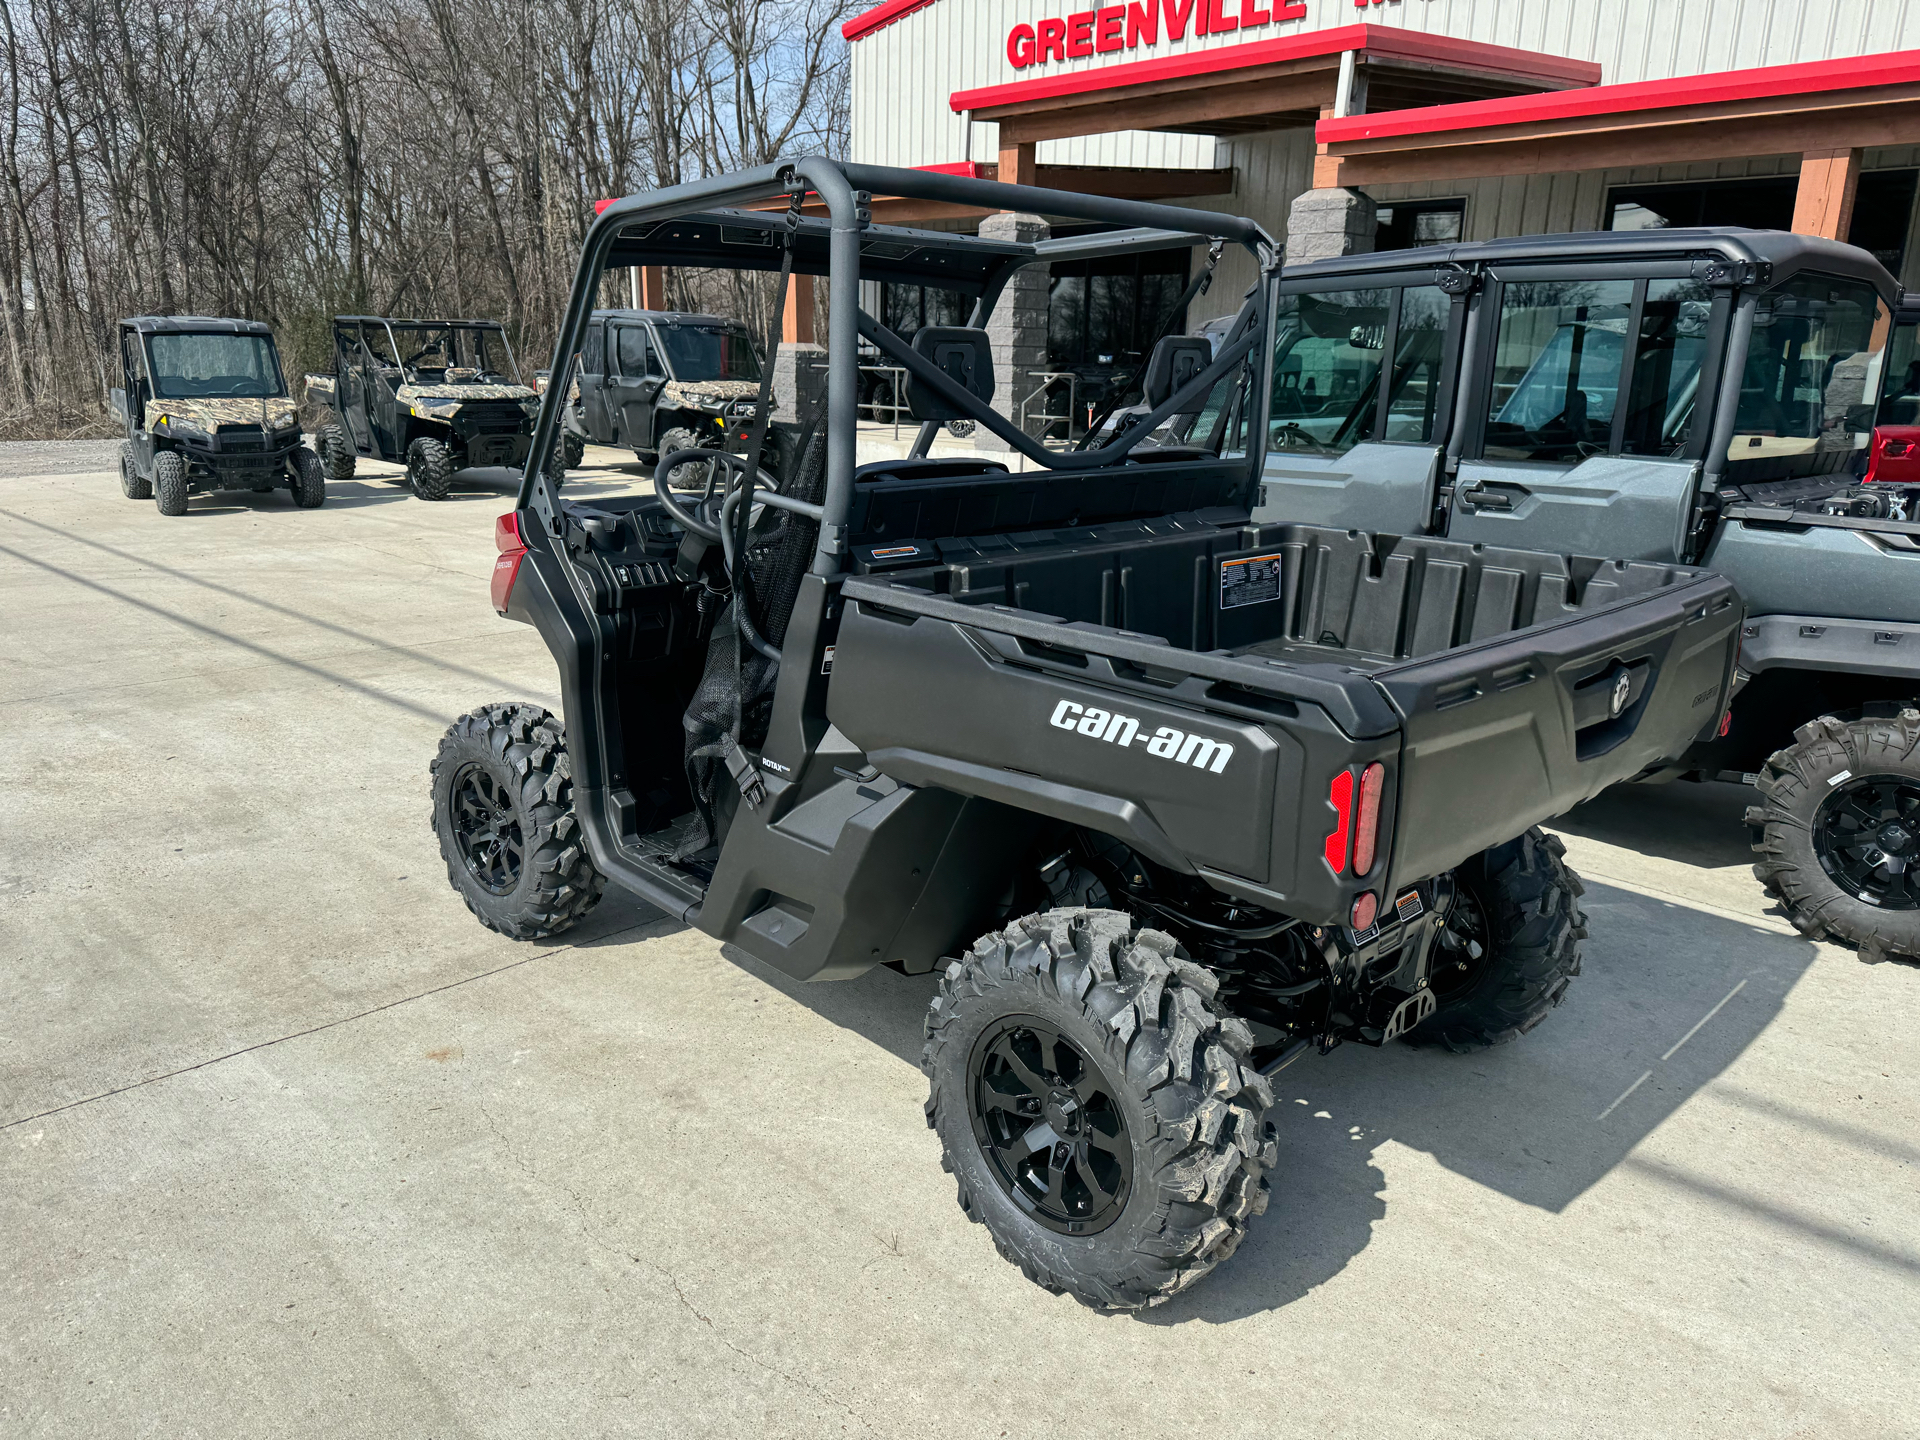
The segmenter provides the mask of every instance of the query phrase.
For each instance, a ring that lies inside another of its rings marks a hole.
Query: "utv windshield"
[[[1817,474],[1832,468],[1829,462],[1867,445],[1882,392],[1883,366],[1891,323],[1888,309],[1870,284],[1818,275],[1802,275],[1757,297],[1728,458],[1730,462],[1788,459],[1788,474]]]
[[[760,381],[762,372],[760,358],[749,336],[743,331],[725,327],[682,324],[661,324],[655,328],[673,378],[682,382],[717,381]]]
[[[265,336],[224,333],[165,333],[148,336],[148,347],[156,398],[174,399],[223,397],[252,398],[283,396],[287,393],[272,340]]]
[[[1876,423],[1880,425],[1915,425],[1921,422],[1917,412],[1921,410],[1921,350],[1917,343],[1921,330],[1910,318],[1904,323],[1897,322],[1888,345],[1883,388]]]
[[[401,367],[412,384],[520,384],[518,372],[503,330],[497,326],[411,325],[389,324]]]

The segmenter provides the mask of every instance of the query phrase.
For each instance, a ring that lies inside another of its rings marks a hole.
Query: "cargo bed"
[[[1219,888],[1326,922],[1340,919],[1357,890],[1426,878],[1680,752],[1719,722],[1743,614],[1735,589],[1719,577],[1680,566],[1612,561],[1292,525],[1221,524],[1195,514],[1105,527],[942,543],[936,565],[847,580],[828,705],[830,719],[889,776],[1021,805],[1114,834],[1157,862],[1203,874]],[[1319,856],[1335,817],[1327,798],[1330,775],[1377,758],[1389,771],[1381,821],[1387,856],[1368,877],[1338,876]]]

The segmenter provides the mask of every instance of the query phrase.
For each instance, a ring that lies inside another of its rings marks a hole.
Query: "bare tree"
[[[323,364],[333,314],[370,311],[480,315],[505,321],[522,356],[544,355],[571,282],[573,259],[597,200],[845,144],[847,71],[839,24],[859,0],[722,0],[694,13],[669,0],[106,0],[0,0],[0,437],[104,432],[103,398],[119,315],[194,311],[252,316],[275,325],[291,372]],[[764,278],[715,271],[683,277],[678,299],[765,326],[773,298]]]

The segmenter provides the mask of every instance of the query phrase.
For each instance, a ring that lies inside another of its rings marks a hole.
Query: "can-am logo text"
[[[1096,707],[1086,707],[1065,698],[1058,703],[1049,721],[1055,727],[1124,747],[1144,744],[1151,754],[1221,774],[1234,752],[1233,744],[1163,726],[1148,735],[1137,718]]]

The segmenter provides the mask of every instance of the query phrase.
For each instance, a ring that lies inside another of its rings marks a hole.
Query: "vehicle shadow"
[[[1281,1160],[1270,1176],[1272,1202],[1232,1261],[1194,1290],[1141,1315],[1150,1324],[1229,1320],[1288,1305],[1337,1275],[1369,1244],[1375,1224],[1387,1216],[1381,1148],[1391,1145],[1426,1154],[1443,1167],[1527,1205],[1558,1213],[1623,1162],[1641,1140],[1726,1069],[1770,1023],[1816,953],[1802,937],[1593,883],[1584,900],[1591,927],[1582,971],[1561,1007],[1528,1036],[1485,1052],[1461,1056],[1430,1048],[1343,1046],[1327,1057],[1306,1056],[1274,1079]],[[853,1031],[918,1067],[922,1019],[938,976],[905,977],[881,968],[848,983],[796,983],[729,945],[724,957],[834,1024]]]
[[[1723,867],[1751,865],[1755,859],[1744,819],[1746,808],[1758,800],[1752,788],[1732,783],[1675,781],[1661,784],[1615,786],[1553,821],[1552,829],[1694,866]]]

